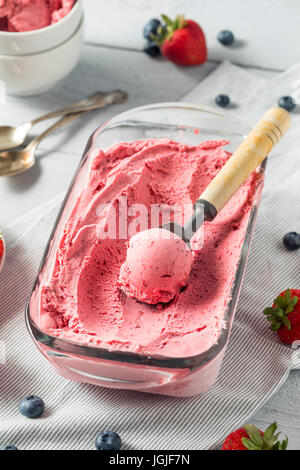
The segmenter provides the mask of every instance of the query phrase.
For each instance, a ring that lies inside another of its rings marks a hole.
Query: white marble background
[[[300,0],[88,0],[84,0],[86,40],[81,60],[73,73],[51,91],[38,97],[22,98],[8,97],[6,105],[0,105],[0,124],[18,124],[50,110],[72,102],[97,90],[108,90],[114,88],[122,88],[128,91],[130,98],[127,104],[115,106],[94,114],[90,114],[68,129],[58,132],[44,141],[39,150],[38,164],[28,173],[11,178],[0,179],[0,226],[5,226],[27,211],[65,190],[68,185],[91,132],[109,117],[125,109],[150,102],[177,101],[190,90],[225,58],[244,66],[266,78],[273,76],[300,60],[300,31],[299,27],[300,9]],[[188,68],[178,68],[161,59],[151,60],[141,52],[143,41],[141,32],[144,22],[162,12],[174,16],[178,13],[184,13],[201,23],[207,36],[209,49],[209,62],[202,67]],[[280,391],[253,417],[253,422],[264,429],[272,421],[277,420],[283,433],[289,434],[291,449],[300,449],[300,371],[294,371]],[[224,48],[216,41],[216,35],[222,29],[232,29],[238,40],[235,48]],[[37,134],[46,124],[34,129]]]

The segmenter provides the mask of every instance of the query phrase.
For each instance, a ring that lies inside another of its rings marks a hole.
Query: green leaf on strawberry
[[[185,28],[188,24],[186,20],[185,19],[184,15],[178,15],[173,22],[167,15],[163,14],[161,16],[165,24],[165,26],[160,26],[157,31],[157,34],[151,34],[151,39],[158,45],[162,45],[167,38],[171,38],[174,32],[177,30]]]
[[[246,449],[251,450],[286,450],[288,443],[288,438],[284,439],[281,443],[278,439],[279,437],[279,433],[275,434],[277,427],[277,422],[273,422],[267,429],[263,434],[256,426],[252,425],[245,425],[244,427],[249,437],[247,438],[242,438],[242,442]]]
[[[238,429],[234,431],[227,437],[222,446],[222,450],[286,450],[288,443],[288,437],[282,441],[279,440],[279,434],[281,433],[276,433],[277,429],[277,423],[275,422],[269,426],[265,432],[263,432],[254,425],[246,425],[242,428]]]
[[[166,25],[170,27],[173,25],[173,22],[167,15],[163,14],[161,16]]]
[[[290,288],[284,292],[284,296],[280,295],[274,300],[274,306],[264,309],[264,313],[271,324],[271,331],[277,331],[282,327],[280,326],[284,326],[289,330],[291,330],[291,323],[287,315],[294,311],[294,309],[298,302],[299,298],[296,296],[292,296]]]

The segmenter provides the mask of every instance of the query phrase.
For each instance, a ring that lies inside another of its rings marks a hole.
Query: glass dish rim
[[[142,354],[128,351],[114,350],[92,346],[87,344],[81,345],[77,342],[52,336],[42,331],[33,320],[30,314],[30,302],[33,293],[39,282],[39,275],[49,250],[50,244],[67,201],[77,176],[81,168],[86,160],[94,142],[106,129],[116,122],[120,124],[129,115],[135,112],[159,109],[175,108],[205,112],[222,118],[226,121],[234,121],[241,126],[246,126],[249,132],[251,128],[245,122],[228,114],[224,114],[212,107],[183,102],[163,102],[132,108],[111,118],[94,131],[90,137],[73,177],[59,211],[43,254],[35,281],[25,308],[25,320],[27,328],[35,343],[39,348],[39,343],[48,348],[53,350],[60,356],[68,357],[69,354],[93,359],[99,359],[127,364],[174,369],[186,369],[195,370],[214,360],[223,349],[228,341],[233,314],[236,309],[246,264],[249,252],[259,204],[255,203],[255,198],[259,195],[263,179],[258,180],[255,192],[254,202],[250,211],[245,237],[242,245],[240,257],[227,304],[224,313],[224,322],[225,326],[221,329],[218,342],[202,353],[193,356],[183,357],[174,357]],[[264,175],[267,162],[267,157],[260,166],[258,170],[260,174]],[[243,134],[237,134],[243,138]]]

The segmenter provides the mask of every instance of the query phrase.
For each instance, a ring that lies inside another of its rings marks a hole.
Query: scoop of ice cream
[[[125,292],[128,296],[133,297],[142,302],[150,304],[166,303],[172,300],[187,284],[193,260],[193,256],[192,252],[181,238],[165,229],[155,228],[135,234],[130,240],[125,263],[121,267],[119,279],[119,285]]]
[[[23,32],[35,30],[48,26],[58,21],[68,14],[73,7],[75,0],[0,0],[0,30],[11,32]]]

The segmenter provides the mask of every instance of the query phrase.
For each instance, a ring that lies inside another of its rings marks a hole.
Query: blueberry
[[[155,19],[152,19],[145,25],[143,30],[143,34],[146,39],[151,39],[151,34],[156,34],[159,27],[160,25],[161,27],[161,23],[158,19],[154,18]]]
[[[280,98],[278,102],[278,105],[283,108],[289,112],[293,111],[294,107],[295,109],[296,104],[291,96],[284,96]]]
[[[228,106],[230,104],[230,100],[229,96],[222,94],[221,94],[216,97],[215,101],[217,105],[224,108]]]
[[[160,55],[160,49],[158,45],[153,42],[150,42],[146,44],[143,50],[144,50],[145,53],[152,57],[156,57]]]
[[[18,450],[18,448],[16,446],[8,444],[9,445],[7,445],[0,447],[0,451],[7,450]]]
[[[286,248],[291,251],[295,250],[300,248],[300,234],[299,234],[295,232],[288,232],[283,238],[283,243]]]
[[[19,410],[22,415],[28,418],[32,419],[40,417],[43,413],[45,409],[45,405],[42,399],[35,395],[32,395],[25,397],[20,401],[19,406]]]
[[[116,433],[111,431],[104,431],[98,435],[96,439],[95,444],[97,450],[102,450],[117,451],[121,449],[122,443],[120,436]]]
[[[228,30],[222,30],[218,35],[218,41],[222,44],[226,46],[228,46],[232,44],[235,40],[234,36],[232,32]]]

